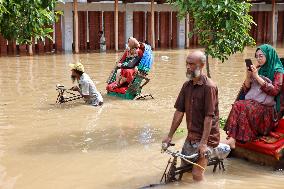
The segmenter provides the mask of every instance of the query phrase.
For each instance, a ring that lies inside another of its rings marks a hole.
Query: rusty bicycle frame
[[[167,148],[165,149],[162,148],[162,153],[164,152],[172,156],[168,161],[165,169],[160,180],[160,184],[151,184],[147,186],[142,187],[139,189],[145,189],[163,185],[174,182],[179,181],[182,179],[184,173],[187,173],[192,171],[193,165],[197,160],[199,156],[199,154],[198,153],[188,156],[182,154],[178,151],[172,151]],[[214,158],[210,158],[209,154],[205,155],[209,157],[208,165],[206,166],[214,166],[213,168],[213,172],[216,172],[217,168],[219,168],[219,170],[225,171],[225,167],[223,161],[223,159]],[[179,166],[178,167],[177,163],[178,158],[191,162],[193,163]],[[170,146],[174,146],[174,144],[170,144]]]
[[[83,98],[82,96],[77,94],[73,93],[74,92],[70,90],[65,88],[63,85],[56,85],[56,91],[58,92],[57,101],[56,99],[56,104],[60,104],[76,100]],[[64,95],[66,94],[70,95],[68,96]]]

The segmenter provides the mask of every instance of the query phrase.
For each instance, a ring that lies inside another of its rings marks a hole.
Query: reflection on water
[[[149,76],[151,80],[144,90],[154,96],[155,100],[139,101],[128,101],[106,96],[105,89],[105,81],[119,56],[119,54],[97,54],[61,55],[0,58],[0,188],[7,189],[47,189],[54,188],[67,189],[74,188],[78,189],[109,188],[137,188],[154,183],[158,183],[164,169],[169,156],[160,152],[160,142],[167,133],[170,126],[174,110],[173,106],[178,93],[185,79],[185,59],[188,52],[184,50],[175,50],[171,51],[156,51],[154,55],[154,66]],[[206,175],[207,181],[200,184],[193,184],[190,176],[185,177],[182,182],[160,187],[161,188],[176,188],[181,189],[190,187],[199,189],[208,188],[239,188],[240,184],[244,188],[283,188],[283,174],[273,172],[271,168],[255,165],[241,160],[231,159],[225,162],[227,171],[212,174],[212,167],[208,168]],[[102,92],[105,102],[103,107],[97,108],[85,105],[82,101],[73,102],[62,105],[55,105],[56,95],[55,87],[59,82],[67,87],[72,86],[68,64],[79,59],[84,63],[86,72],[94,79],[98,89]],[[253,58],[254,49],[248,49],[242,54],[233,55],[225,64],[210,59],[212,76],[219,88],[220,114],[226,117],[243,80],[245,67],[244,60],[247,57]],[[179,136],[174,139],[177,149],[181,147],[185,137]],[[279,49],[280,54],[284,55],[284,49]],[[185,121],[181,127],[185,128]]]
[[[57,154],[74,153],[93,151],[119,151],[123,149],[126,150],[132,147],[137,145],[142,146],[156,142],[160,142],[165,133],[164,132],[162,136],[161,133],[158,129],[151,128],[149,126],[141,128],[135,127],[131,128],[131,130],[117,127],[104,129],[100,128],[96,130],[83,132],[79,131],[57,135],[50,135],[46,138],[38,138],[34,140],[29,140],[26,144],[21,146],[18,150],[26,154],[40,154],[45,152]]]

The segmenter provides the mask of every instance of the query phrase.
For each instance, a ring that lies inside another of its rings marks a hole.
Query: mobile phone
[[[251,65],[253,65],[251,59],[245,59],[246,66],[250,72],[251,71],[253,71],[251,69]]]
[[[280,58],[280,60],[284,67],[284,58]]]

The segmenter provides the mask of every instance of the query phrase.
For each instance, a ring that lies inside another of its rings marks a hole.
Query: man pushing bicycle
[[[220,141],[219,124],[218,95],[218,89],[214,82],[202,73],[206,61],[206,57],[202,51],[194,51],[193,53],[189,54],[186,60],[186,66],[187,70],[186,75],[188,79],[184,84],[181,90],[174,106],[176,109],[170,130],[168,136],[162,141],[168,145],[169,145],[176,130],[182,121],[184,114],[186,114],[186,119],[188,134],[182,150],[182,154],[189,156],[198,152],[199,154],[198,160],[196,162],[199,166],[194,165],[192,169],[192,173],[194,181],[202,181],[204,178],[204,170],[200,167],[206,167],[208,163],[208,158],[205,154],[212,152],[213,148],[217,147]],[[182,161],[182,164],[187,164],[187,161]]]

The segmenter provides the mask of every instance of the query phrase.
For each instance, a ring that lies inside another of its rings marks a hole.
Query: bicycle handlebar
[[[178,151],[175,152],[168,149],[168,147],[172,146],[176,146],[175,145],[174,143],[162,143],[162,146],[161,153],[165,152],[172,156],[177,157],[188,159],[193,159],[198,157],[199,155],[199,153],[196,153],[188,156],[183,154]],[[210,155],[210,153],[208,152],[204,155],[207,157],[211,156]]]
[[[187,159],[193,159],[198,157],[200,155],[197,153],[187,156],[177,151],[178,152],[174,152],[168,149],[165,151],[165,152],[173,156]]]

